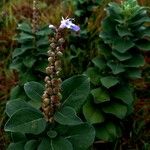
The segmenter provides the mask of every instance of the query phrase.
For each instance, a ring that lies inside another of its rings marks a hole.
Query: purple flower
[[[65,19],[62,17],[61,23],[59,27],[59,28],[64,29],[64,28],[68,28],[75,31],[79,31],[80,29],[80,27],[71,22],[75,19],[70,18],[66,19]]]

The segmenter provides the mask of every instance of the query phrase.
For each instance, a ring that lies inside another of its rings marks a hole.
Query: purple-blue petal
[[[77,32],[78,31],[80,30],[80,27],[74,24],[72,24],[70,28],[71,29]]]

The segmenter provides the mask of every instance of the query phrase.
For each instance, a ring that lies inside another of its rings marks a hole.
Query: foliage
[[[64,89],[63,96],[63,101],[61,107],[56,112],[54,116],[55,122],[51,123],[52,124],[47,123],[42,113],[36,103],[41,103],[43,90],[44,89],[43,85],[37,82],[27,82],[24,86],[25,91],[28,96],[28,102],[21,98],[9,100],[6,106],[6,112],[9,117],[9,119],[5,125],[5,131],[11,132],[12,140],[13,138],[13,143],[10,144],[8,148],[10,150],[15,148],[20,150],[27,149],[39,149],[37,150],[44,149],[52,149],[59,150],[64,148],[69,150],[73,149],[75,150],[86,149],[92,144],[94,140],[95,134],[94,128],[89,124],[82,121],[77,115],[76,108],[80,109],[87,97],[89,90],[89,81],[87,77],[82,75],[80,76],[75,76],[68,79],[63,82],[62,87]],[[78,100],[80,101],[72,105],[73,100]],[[30,101],[34,98],[35,103]],[[82,101],[79,100],[80,98]]]
[[[90,78],[92,86],[91,94],[87,103],[83,108],[83,112],[86,119],[88,121],[95,126],[97,140],[112,141],[116,140],[117,138],[121,136],[121,128],[125,128],[122,123],[125,118],[133,112],[133,105],[135,100],[134,87],[132,86],[130,81],[141,77],[141,68],[145,63],[143,55],[143,51],[147,51],[150,49],[149,40],[149,27],[147,25],[150,21],[146,8],[139,6],[136,1],[130,0],[126,0],[120,5],[114,2],[110,3],[106,9],[107,14],[102,23],[102,30],[100,34],[101,41],[99,55],[92,59],[92,66],[87,69],[86,73]]]

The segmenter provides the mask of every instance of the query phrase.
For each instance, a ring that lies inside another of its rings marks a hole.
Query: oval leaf
[[[31,140],[27,142],[24,147],[24,150],[37,150],[38,144],[39,142],[35,140]]]
[[[86,77],[88,76],[81,75],[77,75],[79,76],[75,76],[70,78],[66,80],[62,83],[62,91],[63,99],[63,103],[62,105],[73,107],[76,111],[78,111],[86,100],[88,95],[89,95],[90,89],[90,83],[88,78]]]
[[[46,123],[45,119],[44,119],[42,114],[37,112],[37,111],[32,110],[25,108],[23,109],[21,109],[14,113],[8,121],[6,122],[5,127],[5,131],[18,132],[23,133],[27,133],[38,134],[44,131],[45,127],[46,127]]]
[[[41,101],[43,92],[44,92],[44,86],[41,84],[37,82],[31,81],[32,82],[28,82],[24,85],[24,89],[28,97],[32,99],[32,100]]]
[[[91,92],[94,98],[94,101],[97,103],[101,103],[107,101],[111,100],[110,99],[108,92],[104,90],[101,88],[97,88],[92,90],[91,91]]]
[[[73,146],[73,150],[84,150],[88,148],[90,146],[91,146],[94,141],[95,135],[95,131],[93,127],[93,126],[90,125],[86,123],[83,124],[75,126],[69,128],[67,134],[68,132],[68,134],[66,138],[67,139],[71,142]]]
[[[77,125],[82,123],[81,119],[77,116],[75,110],[73,108],[69,107],[65,107],[61,109],[55,113],[54,117],[55,121],[56,121],[61,124],[64,125]]]
[[[39,146],[37,150],[73,150],[72,144],[66,139],[59,137],[58,138],[52,139],[51,140],[47,138],[43,139]]]
[[[102,85],[106,87],[107,88],[109,88],[117,84],[118,82],[119,84],[119,80],[115,77],[111,76],[107,76],[102,78],[101,77],[101,81]]]
[[[91,104],[90,101],[90,99],[83,107],[83,113],[87,121],[91,123],[89,124],[94,124],[103,122],[104,120],[104,118],[102,112]]]
[[[109,104],[109,105],[102,108],[102,109],[105,113],[112,114],[117,117],[121,119],[122,119],[126,116],[127,112],[127,107],[125,105],[117,103],[113,103]]]

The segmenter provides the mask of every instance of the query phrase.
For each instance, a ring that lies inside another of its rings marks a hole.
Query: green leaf
[[[40,144],[37,150],[73,150],[72,144],[66,139],[61,137],[57,137],[59,138],[52,139],[44,138]]]
[[[25,32],[32,33],[32,29],[30,25],[27,23],[21,23],[20,25],[19,23],[17,29]]]
[[[20,37],[16,40],[20,43],[24,43],[28,41],[32,41],[34,38],[34,36],[26,33],[25,32],[21,32],[20,35]]]
[[[39,142],[35,140],[31,140],[27,142],[24,147],[24,150],[37,150],[38,144]]]
[[[114,91],[113,92],[113,96],[116,98],[120,99],[125,103],[129,105],[131,105],[132,104],[134,100],[133,95],[133,89],[127,86],[123,86],[125,87],[119,87]]]
[[[103,107],[102,109],[104,112],[108,114],[112,114],[117,117],[121,119],[123,119],[126,115],[127,111],[127,107],[125,105],[117,103],[111,103],[108,105]]]
[[[127,51],[131,48],[134,47],[134,43],[130,40],[122,39],[124,38],[118,38],[120,39],[116,39],[113,43],[113,47],[112,45],[113,49],[114,49],[121,53],[125,53]]]
[[[75,110],[71,107],[67,107],[69,106],[65,107],[64,107],[57,111],[54,116],[55,121],[56,121],[61,124],[64,125],[77,125],[82,123],[81,119],[77,116]]]
[[[62,92],[63,100],[62,98],[63,102],[62,105],[67,106],[73,107],[76,111],[78,111],[84,103],[86,101],[87,97],[89,94],[90,90],[90,86],[89,79],[88,80],[87,76],[81,75],[76,75],[78,76],[74,76],[66,80],[62,83]]]
[[[32,81],[36,81],[37,79],[37,75],[36,77],[33,73],[33,70],[31,69],[26,69],[25,72],[20,72],[19,76],[20,84],[21,85],[23,85],[28,82]],[[24,90],[23,89],[23,91],[24,91]]]
[[[75,126],[69,128],[68,132],[67,132],[68,134],[66,138],[67,139],[71,142],[73,146],[73,150],[84,150],[88,148],[89,146],[93,144],[95,136],[95,132],[94,128],[90,125],[86,123],[83,123],[83,124]]]
[[[128,36],[133,36],[133,34],[131,33],[129,28],[124,26],[117,25],[116,28],[117,31],[119,36],[121,37]]]
[[[24,91],[22,86],[18,85],[16,86],[11,89],[10,96],[10,100],[19,99],[19,98],[23,100],[27,100],[27,97]]]
[[[126,66],[129,67],[140,67],[144,66],[145,63],[144,56],[140,55],[136,55],[135,53],[134,57],[133,57],[129,60],[126,62]]]
[[[11,132],[11,138],[13,143],[16,143],[22,141],[26,141],[26,137],[25,134],[24,134],[17,132]]]
[[[133,68],[128,70],[127,71],[127,76],[132,79],[137,79],[142,77],[142,70],[141,70],[138,68]]]
[[[116,57],[119,61],[124,61],[129,59],[133,56],[131,54],[127,52],[125,53],[120,53],[114,50],[112,51],[112,55]]]
[[[106,66],[106,64],[104,60],[98,56],[93,59],[92,60],[92,61],[96,67],[97,67],[101,70],[105,68]]]
[[[24,148],[25,142],[18,142],[16,143],[12,143],[8,146],[7,150],[24,150]]]
[[[25,91],[27,95],[31,100],[38,101],[40,102],[42,99],[42,95],[44,91],[44,86],[41,84],[37,82],[32,81],[30,82],[25,83],[24,88]]]
[[[99,139],[106,141],[112,142],[121,136],[121,131],[120,127],[116,125],[111,122],[108,122],[100,126],[96,126],[95,130],[96,128],[96,137]]]
[[[23,60],[23,62],[26,67],[31,68],[34,64],[36,62],[36,58],[35,58],[31,56],[26,56]]]
[[[43,37],[41,38],[37,41],[36,46],[39,47],[45,45],[49,45],[49,38],[47,37]]]
[[[19,99],[12,100],[7,102],[6,107],[6,112],[9,117],[10,117],[16,112],[21,109],[26,108],[38,111],[39,110],[37,110],[32,107],[26,102],[23,100],[19,98]]]
[[[101,103],[107,101],[109,101],[110,100],[109,93],[101,88],[97,88],[92,90],[91,91],[91,92],[93,96],[96,103]]]
[[[8,121],[6,122],[5,127],[5,131],[15,132],[26,133],[38,134],[44,131],[45,127],[46,127],[46,123],[45,119],[44,119],[42,114],[30,109],[24,108],[25,109],[21,109],[14,113]]]
[[[13,50],[12,58],[14,58],[21,55],[25,52],[29,50],[35,49],[35,47],[34,46],[26,45],[24,46],[23,46],[20,48],[15,48],[14,52]]]
[[[52,130],[49,130],[47,133],[47,134],[50,138],[54,138],[58,135],[56,131]]]
[[[124,65],[122,65],[122,64],[111,61],[110,60],[107,64],[109,68],[110,67],[114,75],[121,73],[125,71]]]
[[[99,70],[95,67],[89,67],[86,72],[86,75],[89,77],[92,84],[96,85],[100,84],[100,74]]]
[[[107,88],[109,88],[117,84],[118,82],[119,84],[119,80],[115,77],[111,76],[107,76],[102,78],[101,77],[101,81],[102,85],[106,87]]]
[[[150,41],[143,39],[144,40],[137,41],[136,46],[140,49],[144,51],[149,51],[150,49]]]
[[[41,36],[45,36],[54,34],[53,33],[53,31],[48,27],[50,26],[45,25],[47,26],[42,27],[39,31],[36,32],[36,35]]]
[[[104,122],[104,118],[102,113],[98,108],[94,107],[92,103],[91,104],[90,99],[83,107],[83,113],[87,121],[91,124],[101,123]]]
[[[42,60],[41,60],[41,61],[37,60],[35,65],[34,70],[39,71],[43,73],[45,73],[45,69],[48,65],[48,61]],[[40,62],[42,61],[42,63]]]

